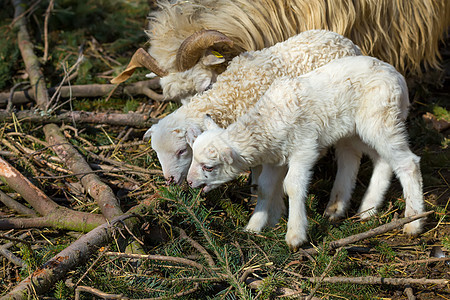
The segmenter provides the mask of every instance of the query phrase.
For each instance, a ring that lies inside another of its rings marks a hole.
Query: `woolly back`
[[[170,71],[175,71],[175,58],[177,50],[186,37],[202,29],[214,29],[222,32],[234,41],[234,56],[243,51],[256,50],[270,46],[298,33],[311,29],[325,29],[337,32],[349,38],[362,49],[364,54],[374,56],[392,64],[403,73],[421,74],[421,62],[426,67],[439,68],[439,56],[438,46],[450,23],[450,0],[336,0],[332,1],[316,0],[202,0],[180,1],[172,5],[167,0],[162,0],[158,3],[160,10],[151,13],[148,34],[151,46],[149,51],[163,67]]]

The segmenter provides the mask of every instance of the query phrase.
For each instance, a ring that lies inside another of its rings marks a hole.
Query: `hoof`
[[[286,242],[290,250],[294,252],[298,251],[301,245],[307,241],[306,234],[303,235],[298,233],[290,233],[288,232],[286,236]]]
[[[410,223],[404,225],[403,230],[404,233],[409,236],[414,237],[418,235],[422,232],[422,224],[421,220],[417,220]]]

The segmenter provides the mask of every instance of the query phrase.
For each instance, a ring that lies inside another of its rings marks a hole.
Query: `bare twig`
[[[211,268],[216,268],[214,261],[211,256],[204,247],[187,235],[185,231],[183,229],[179,228],[178,229],[180,233],[180,237],[186,240],[196,249],[203,255],[206,260],[208,264]]]
[[[29,76],[31,85],[33,89],[33,94],[37,104],[40,109],[45,110],[49,99],[45,83],[44,75],[42,74],[37,56],[33,53],[33,45],[26,27],[27,23],[25,18],[20,18],[13,26],[18,28],[18,42],[20,51],[25,64],[26,70]],[[25,4],[20,0],[12,0],[12,3],[15,9],[15,18],[16,18],[23,14]]]
[[[412,287],[408,285],[408,287],[407,285],[404,291],[405,294],[408,298],[408,300],[416,300],[416,296],[414,295]]]
[[[13,246],[16,242],[10,242],[0,246],[0,254],[2,255],[14,264],[20,267],[26,267],[27,265],[24,261],[16,256],[10,251],[8,249]],[[22,240],[28,236],[29,236],[29,232],[24,233],[18,237],[18,240]]]
[[[149,80],[133,83],[124,87],[111,84],[99,84],[77,85],[64,85],[71,73],[67,73],[64,78],[64,79],[58,87],[52,87],[48,89],[49,95],[54,96],[59,92],[61,98],[78,97],[103,97],[111,93],[115,97],[124,97],[144,95],[154,100],[161,101],[163,96],[151,90],[159,87],[158,81],[153,80]],[[20,104],[28,102],[36,99],[31,88],[27,90],[15,92],[11,100],[13,104]],[[5,106],[11,94],[10,92],[0,93],[0,106]],[[73,72],[73,68],[78,66],[81,61],[79,58],[76,64],[68,71]]]
[[[414,216],[406,217],[401,219],[395,220],[391,222],[372,229],[368,231],[331,242],[329,246],[330,250],[339,248],[347,245],[353,243],[384,233],[404,225],[418,219],[423,218],[435,212],[433,211],[429,211]],[[316,254],[318,250],[315,248],[311,248],[309,249],[305,249],[306,252],[310,254]]]
[[[334,255],[326,267],[319,279],[316,283],[316,285],[310,293],[305,299],[306,300],[312,300],[315,294],[323,281],[323,280],[329,271],[334,260],[338,255],[342,249],[343,248],[339,248]]]
[[[198,270],[202,270],[204,269],[203,265],[191,260],[179,257],[166,256],[160,255],[151,255],[131,254],[127,253],[111,252],[106,252],[105,255],[110,256],[111,256],[140,259],[145,259],[163,261],[172,262],[191,266],[198,269]]]
[[[450,280],[444,279],[433,279],[421,278],[417,279],[413,278],[390,278],[370,276],[365,276],[363,277],[326,277],[321,281],[328,283],[340,283],[363,284],[376,284],[399,285],[411,285],[415,284],[422,285],[445,285],[450,283]],[[317,282],[321,279],[318,277],[305,277],[299,276],[312,282]]]
[[[122,300],[128,299],[127,297],[123,297],[123,294],[110,294],[106,293],[94,288],[85,286],[78,286],[75,291],[75,300],[79,300],[80,298],[80,293],[83,292],[87,292],[99,297],[101,297],[103,299],[124,299]]]
[[[126,114],[116,113],[99,113],[83,111],[66,111],[56,112],[51,115],[42,115],[30,110],[22,110],[14,113],[18,120],[25,120],[29,122],[42,124],[55,123],[59,124],[64,123],[72,124],[73,122],[80,123],[103,124],[122,126],[132,126],[138,128],[149,128],[159,120],[154,119],[145,114],[131,113]],[[11,122],[14,120],[13,115],[5,110],[0,110],[0,121]]]
[[[43,58],[44,64],[48,59],[48,21],[54,4],[54,0],[50,0],[50,2],[47,9],[45,14],[44,25],[44,54]]]

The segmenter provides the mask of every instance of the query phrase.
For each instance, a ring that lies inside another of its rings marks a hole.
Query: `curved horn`
[[[167,76],[168,72],[160,67],[155,59],[146,51],[142,48],[139,48],[134,54],[131,59],[126,69],[120,74],[111,80],[111,83],[118,84],[125,81],[134,73],[135,69],[140,67],[144,67],[150,70],[157,75],[161,77]]]
[[[204,50],[208,48],[217,44],[223,43],[231,47],[233,46],[233,41],[228,37],[224,34],[218,31],[214,30],[202,30],[193,34],[184,40],[177,52],[176,61],[177,69],[180,71],[184,71],[189,69],[193,67],[198,61],[203,53],[203,49]]]

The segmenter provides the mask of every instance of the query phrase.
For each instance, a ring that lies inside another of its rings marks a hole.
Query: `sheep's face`
[[[220,136],[225,130],[217,127],[217,128],[206,131],[196,138],[192,145],[193,151],[193,159],[188,173],[187,180],[190,186],[194,188],[203,186],[202,191],[205,193],[237,177],[241,171],[236,168],[234,163],[236,156],[234,151]],[[192,142],[189,131],[188,133],[188,142]]]
[[[180,100],[185,99],[181,102],[188,102],[190,98],[197,93],[201,93],[211,88],[216,81],[218,75],[226,69],[226,64],[224,59],[218,60],[208,59],[210,56],[204,56],[198,63],[188,70],[181,72],[172,72],[161,78],[160,83],[165,99],[176,100]]]
[[[192,158],[192,150],[186,141],[186,130],[184,127],[176,126],[169,126],[164,120],[158,124],[152,126],[144,135],[144,140],[149,140],[151,136],[151,143],[152,147],[156,152],[162,168],[167,184],[173,183],[180,184],[185,180]]]

